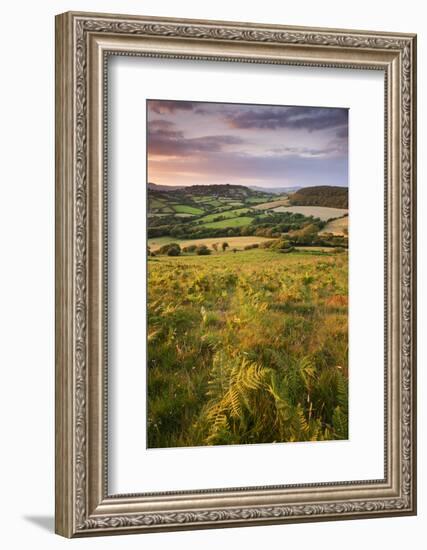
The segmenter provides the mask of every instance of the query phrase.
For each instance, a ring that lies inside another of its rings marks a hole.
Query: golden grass
[[[319,236],[323,234],[328,233],[335,235],[340,236],[348,234],[348,216],[344,216],[346,217],[336,219],[331,221],[327,223],[323,230],[319,232]]]
[[[148,447],[171,447],[204,445],[257,443],[279,441],[309,441],[347,438],[348,320],[347,316],[348,274],[348,255],[317,251],[282,254],[269,249],[255,249],[247,251],[218,253],[207,256],[149,257],[148,312]]]
[[[258,204],[253,206],[254,209],[264,210],[271,209],[281,206],[286,206],[290,205],[288,197],[284,199],[280,199],[275,201],[264,203]]]

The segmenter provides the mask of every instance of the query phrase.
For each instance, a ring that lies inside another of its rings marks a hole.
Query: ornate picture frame
[[[290,27],[228,22],[186,20],[69,12],[56,17],[56,511],[56,533],[68,537],[258,525],[282,523],[409,515],[416,514],[416,91],[416,36],[409,34]],[[384,479],[241,488],[142,494],[112,495],[108,493],[108,433],[106,307],[106,146],[107,86],[106,61],[110,55],[226,61],[377,70],[384,71],[385,83],[385,252],[386,303],[385,320],[385,426]]]

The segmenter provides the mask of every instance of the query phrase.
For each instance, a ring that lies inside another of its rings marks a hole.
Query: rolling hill
[[[302,188],[289,196],[289,201],[291,205],[300,206],[322,206],[336,208],[348,209],[348,187],[328,186],[316,186],[312,187]]]

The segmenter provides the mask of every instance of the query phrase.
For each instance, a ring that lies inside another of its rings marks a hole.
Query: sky
[[[192,185],[227,184],[265,187],[269,188],[324,185],[348,186],[348,109],[338,108],[258,105],[160,100],[147,100],[147,174],[149,182],[164,185]]]

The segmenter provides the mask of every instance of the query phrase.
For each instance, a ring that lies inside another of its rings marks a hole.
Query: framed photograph
[[[56,17],[56,533],[69,537],[407,515],[416,514],[415,319],[416,36],[409,34],[323,29],[67,12]]]

